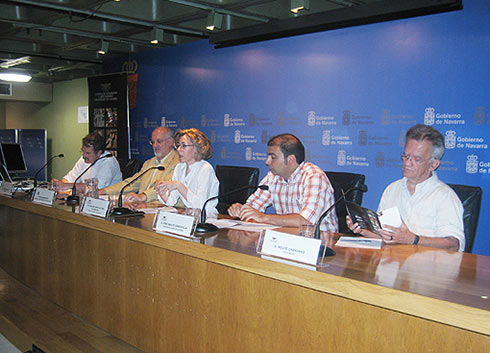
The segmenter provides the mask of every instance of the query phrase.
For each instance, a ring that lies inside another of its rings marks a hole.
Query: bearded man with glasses
[[[397,206],[403,222],[399,228],[386,225],[379,232],[375,233],[360,228],[358,224],[354,223],[347,216],[347,224],[352,231],[367,237],[381,237],[386,244],[412,244],[460,251],[464,250],[465,242],[463,220],[463,207],[460,200],[454,191],[447,185],[438,179],[436,170],[440,165],[445,149],[443,135],[437,130],[427,125],[416,125],[407,130],[405,148],[401,156],[403,163],[403,178],[390,184],[383,193],[378,208],[378,212]]]
[[[165,170],[162,171],[155,169],[147,173],[128,187],[125,190],[124,202],[151,202],[157,200],[157,194],[154,187],[155,182],[159,180],[171,180],[175,167],[179,161],[179,156],[173,149],[174,146],[173,131],[166,127],[158,127],[153,131],[151,139],[148,143],[153,147],[154,157],[146,161],[138,172],[132,176],[114,185],[99,190],[99,195],[118,195],[122,188],[150,167],[164,166]]]

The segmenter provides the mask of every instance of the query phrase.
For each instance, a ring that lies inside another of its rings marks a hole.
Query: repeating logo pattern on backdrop
[[[288,108],[276,114],[276,121],[272,118],[274,114],[260,114],[252,112],[241,116],[235,112],[224,113],[220,118],[203,113],[193,117],[177,114],[171,117],[163,116],[156,121],[146,117],[137,124],[138,128],[152,129],[160,125],[176,129],[198,126],[210,137],[216,158],[236,164],[247,162],[265,161],[267,157],[267,143],[271,136],[285,132],[290,132],[298,136],[305,144],[307,160],[317,164],[326,170],[330,168],[356,172],[374,165],[378,169],[401,169],[402,163],[399,156],[403,150],[407,128],[416,123],[422,123],[438,128],[444,136],[445,146],[448,152],[442,162],[439,171],[444,172],[457,173],[459,169],[469,175],[490,174],[490,162],[486,162],[484,153],[489,149],[485,130],[481,130],[481,136],[471,136],[465,126],[466,122],[461,113],[440,112],[433,106],[426,106],[418,117],[411,114],[393,114],[389,108],[382,108],[377,118],[369,114],[353,114],[351,109],[345,109],[337,114],[320,112],[312,109],[302,115]],[[490,123],[485,107],[477,106],[471,114],[470,118],[476,127]],[[152,150],[145,143],[138,149],[132,148],[134,155],[151,154]],[[138,143],[147,139],[138,133],[135,138]]]

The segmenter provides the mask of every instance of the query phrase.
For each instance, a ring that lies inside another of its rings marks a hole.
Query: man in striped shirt
[[[311,163],[304,162],[305,152],[304,146],[298,138],[291,134],[281,134],[269,139],[266,164],[271,171],[262,179],[260,185],[266,185],[270,188],[266,190],[259,189],[249,197],[245,204],[236,203],[230,206],[228,213],[243,220],[289,227],[298,227],[303,224],[315,224],[323,212],[334,203],[334,195],[333,188],[323,170]],[[336,214],[334,209],[323,221],[320,229],[332,232],[338,232],[338,223]],[[266,207],[273,206],[276,214],[265,213]]]

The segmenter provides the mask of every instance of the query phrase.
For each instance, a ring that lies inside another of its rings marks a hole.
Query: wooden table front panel
[[[13,276],[38,291],[43,296],[77,314],[114,335],[148,352],[398,352],[482,352],[488,350],[490,340],[488,336],[445,325],[277,280],[191,256],[74,223],[2,206],[0,210],[0,266]],[[175,239],[189,247],[210,248],[201,244]],[[249,256],[250,261],[267,261]],[[231,256],[247,256],[239,253]]]

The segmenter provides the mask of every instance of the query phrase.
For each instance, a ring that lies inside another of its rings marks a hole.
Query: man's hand
[[[261,223],[267,223],[267,217],[265,214],[258,211],[248,205],[244,205],[239,203],[235,203],[228,208],[228,212],[230,216],[239,218],[240,220],[247,221],[254,220]]]
[[[127,203],[134,202],[146,202],[147,200],[147,195],[143,193],[140,194],[136,193],[128,193],[124,198],[124,202],[129,202]]]
[[[230,216],[239,218],[240,217],[240,213],[241,209],[243,206],[243,204],[237,203],[233,203],[228,209],[228,213]]]
[[[245,221],[249,221],[253,220],[258,222],[261,223],[268,223],[267,221],[267,217],[264,213],[260,212],[253,208],[247,205],[243,205],[243,206],[240,211],[240,219]]]
[[[57,191],[59,191],[71,189],[73,184],[69,184],[54,178],[51,181],[52,184],[54,189]]]
[[[410,231],[402,219],[402,225],[398,228],[387,225],[383,225],[384,229],[379,230],[379,234],[385,243],[390,244],[412,244],[415,239],[415,234]]]
[[[358,223],[353,223],[349,216],[346,216],[346,223],[348,227],[353,233],[362,235],[362,236],[370,238],[380,238],[381,236],[376,233],[372,232],[368,230],[364,229],[361,228]]]

